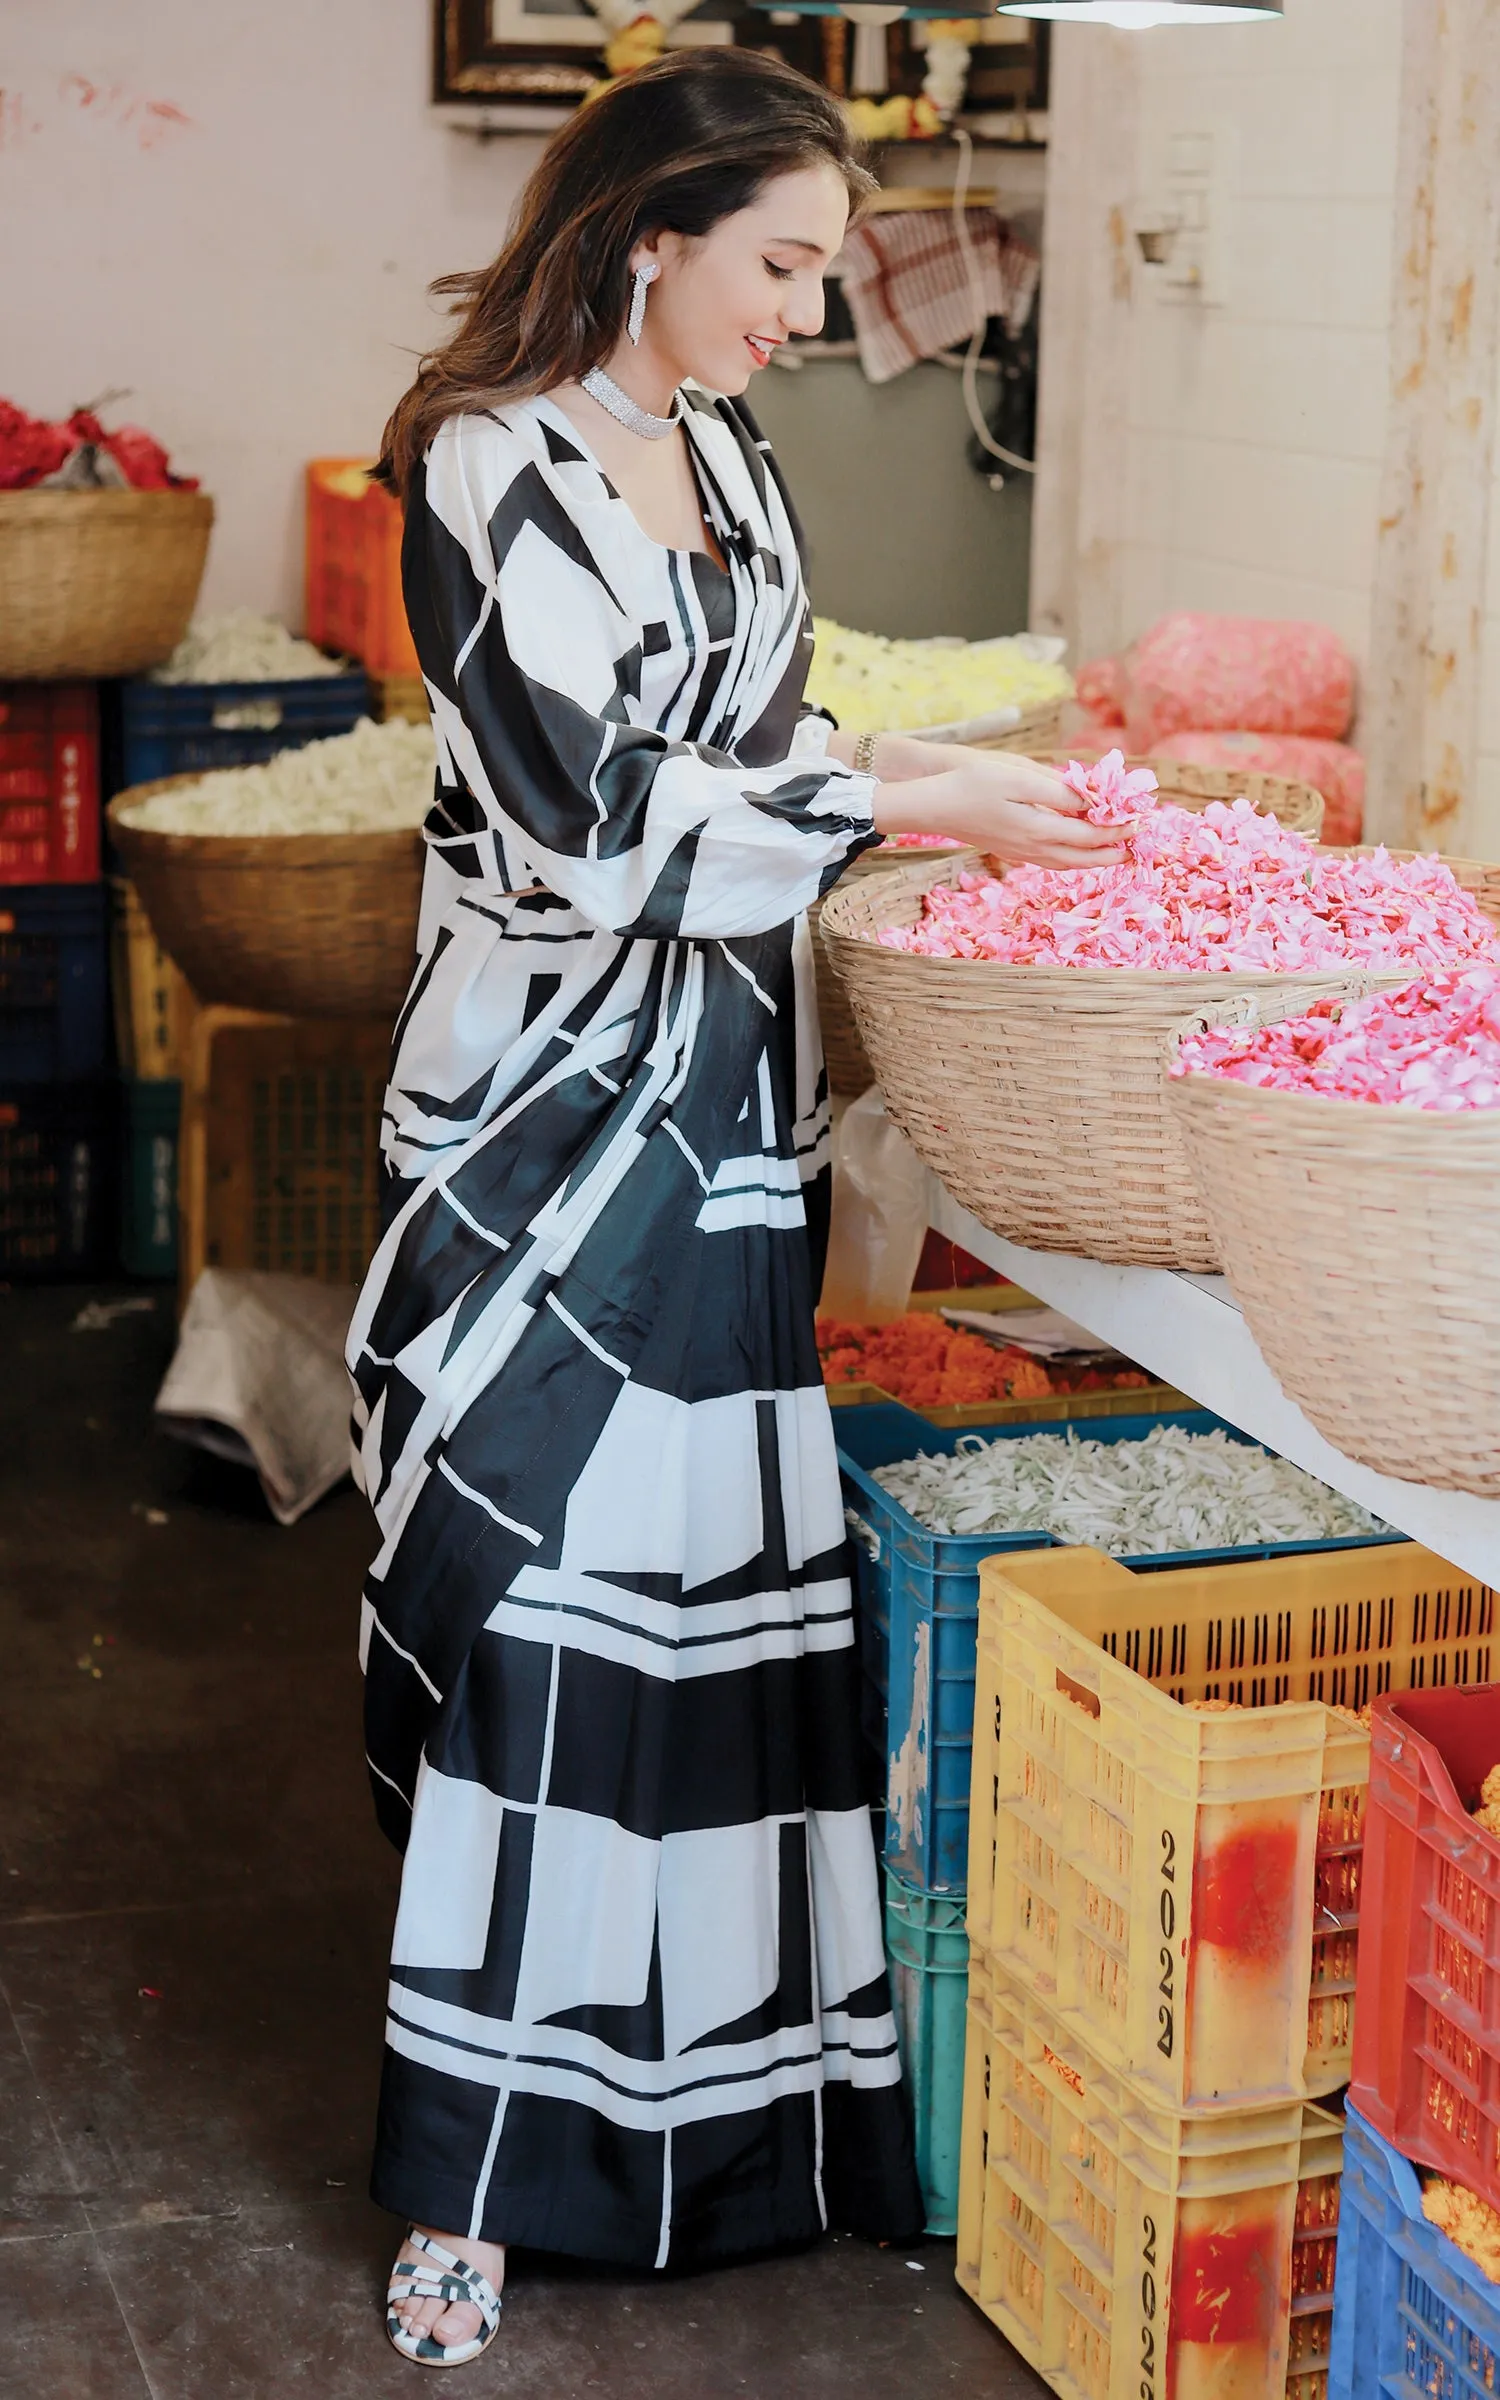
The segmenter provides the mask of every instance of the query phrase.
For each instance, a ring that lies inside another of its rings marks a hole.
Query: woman
[[[639,2266],[695,2264],[813,2238],[829,2223],[899,2240],[921,2227],[883,1964],[834,1448],[814,1343],[829,1130],[805,911],[859,852],[893,830],[954,832],[1005,856],[1068,865],[1115,856],[1054,773],[1013,758],[837,734],[801,702],[811,640],[792,510],[740,395],[783,340],[822,324],[822,277],[867,186],[835,103],[787,68],[734,49],[678,54],[610,90],[555,138],[526,191],[510,244],[485,275],[449,279],[468,312],[394,412],[382,466],[405,501],[404,586],[439,745],[415,980],[396,1032],[386,1132],[390,1217],[350,1332],[359,1461],[383,1537],[364,1598],[368,1749],[381,1821],[404,1852],[373,2193],[412,2224],[393,2273],[387,2330],[409,2357],[458,2365],[494,2338],[507,2242]]]

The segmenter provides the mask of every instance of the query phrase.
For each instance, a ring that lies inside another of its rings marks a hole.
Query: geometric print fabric
[[[801,704],[809,625],[793,520],[768,453],[740,408],[688,392],[687,438],[727,567],[649,542],[553,403],[522,402],[444,427],[409,505],[404,580],[440,751],[413,987],[397,1030],[387,1111],[388,1223],[350,1331],[357,1469],[381,1530],[361,1612],[369,1760],[380,1818],[404,1852],[373,2190],[388,2207],[444,2230],[642,2264],[691,2264],[814,2235],[829,2220],[898,2239],[921,2225],[883,1965],[840,1492],[812,1330],[829,1135],[805,909],[872,838],[870,781],[830,762]]]

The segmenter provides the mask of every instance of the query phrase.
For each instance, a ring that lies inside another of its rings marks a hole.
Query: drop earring
[[[643,327],[647,293],[650,286],[658,277],[661,271],[659,264],[653,260],[635,270],[626,329],[631,345],[638,345]]]

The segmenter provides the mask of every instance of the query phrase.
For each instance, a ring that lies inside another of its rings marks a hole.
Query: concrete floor
[[[96,1332],[72,1330],[85,1291],[0,1291],[0,2395],[28,2400],[380,2400],[424,2388],[384,2341],[379,2303],[398,2228],[364,2197],[396,1862],[373,1827],[362,1760],[354,1624],[370,1529],[363,1504],[347,1485],[292,1531],[274,1526],[250,1477],[157,1436],[149,1406],[173,1339],[169,1301]],[[681,2280],[625,2277],[516,2254],[499,2344],[456,2388],[516,2400],[721,2400],[911,2400],[963,2391],[968,2400],[1016,2400],[1044,2389],[953,2286],[951,2243],[891,2253],[842,2238],[800,2255]]]

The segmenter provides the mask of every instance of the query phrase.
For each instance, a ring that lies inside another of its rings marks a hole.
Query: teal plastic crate
[[[929,2234],[952,2237],[957,2227],[960,2140],[965,2054],[969,1954],[962,1897],[928,1895],[885,1869],[885,1936],[893,2008],[903,2073],[915,2120],[916,2154]]]
[[[176,1276],[178,1255],[178,1169],[181,1086],[177,1080],[137,1080],[126,1085],[123,1170],[122,1177],[121,1263],[126,1273],[146,1279],[171,1280]]]
[[[1350,2106],[1347,2113],[1327,2400],[1494,2400],[1500,2389],[1500,2287],[1422,2215],[1419,2173]]]

